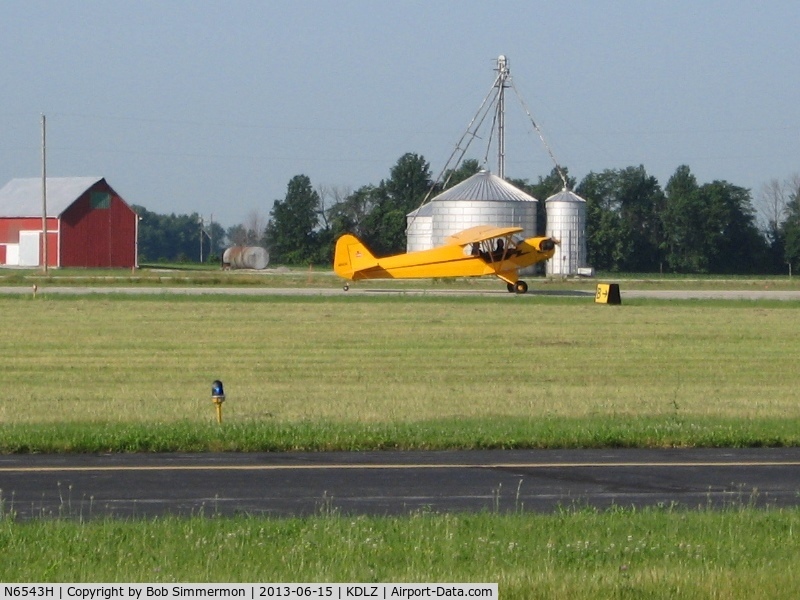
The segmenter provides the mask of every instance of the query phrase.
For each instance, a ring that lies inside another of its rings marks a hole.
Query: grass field
[[[800,442],[800,409],[796,401],[796,357],[800,355],[800,305],[790,302],[630,302],[614,308],[583,299],[503,296],[487,298],[239,297],[0,297],[4,325],[0,385],[7,398],[0,406],[0,450],[300,449],[683,445],[794,445]],[[214,378],[224,380],[227,394],[222,428],[216,425],[209,387]]]
[[[799,445],[800,413],[796,400],[796,357],[800,355],[800,304],[792,302],[632,301],[617,307],[596,305],[588,299],[498,296],[487,298],[300,297],[52,296],[1,296],[0,452],[19,452],[419,448]],[[350,517],[328,512],[306,519],[220,518],[211,513],[188,519],[163,518],[150,521],[84,520],[84,514],[22,522],[14,520],[13,496],[0,491],[0,581],[352,581],[498,581],[502,598],[794,598],[800,586],[799,510],[758,510],[743,502],[723,511],[662,509],[594,511],[576,509],[554,514],[415,514],[409,517]],[[220,377],[227,390],[223,426],[216,425],[209,385]]]
[[[744,507],[717,511],[683,511],[667,508],[639,511],[571,511],[550,515],[512,514],[443,515],[420,513],[407,517],[348,517],[332,514],[300,519],[213,518],[213,514],[186,519],[167,518],[151,521],[106,520],[79,522],[63,520],[17,523],[10,519],[0,520],[1,580],[49,582],[90,581],[119,582],[497,582],[503,600],[541,598],[596,599],[600,598],[793,599],[800,588],[800,542],[800,510],[760,511]]]

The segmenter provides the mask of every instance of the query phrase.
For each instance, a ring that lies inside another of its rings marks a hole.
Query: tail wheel
[[[343,289],[346,293],[349,289],[349,284],[345,283],[343,286]]]
[[[523,294],[527,292],[528,290],[528,286],[526,282],[521,280],[518,280],[514,286],[514,291],[518,294]]]
[[[509,293],[513,293],[515,292],[515,288],[514,284],[510,283],[507,283],[507,290]]]

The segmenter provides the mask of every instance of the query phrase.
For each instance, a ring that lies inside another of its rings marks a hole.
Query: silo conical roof
[[[537,199],[500,178],[484,170],[475,174],[466,180],[441,193],[424,206],[408,215],[409,222],[407,247],[417,249],[424,244],[424,249],[435,247],[444,243],[446,239],[454,234],[478,225],[486,225],[500,227],[518,227],[528,232],[528,236],[536,234],[536,225]]]
[[[431,202],[449,200],[506,201],[537,202],[537,199],[521,190],[499,177],[485,170],[481,170],[469,178],[433,198]]]
[[[406,216],[421,217],[430,217],[433,212],[431,204],[428,203],[411,212]]]
[[[571,202],[586,203],[585,199],[584,199],[573,192],[565,189],[547,198],[546,203],[553,202]]]

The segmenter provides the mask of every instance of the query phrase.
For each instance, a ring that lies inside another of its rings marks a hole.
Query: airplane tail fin
[[[375,256],[354,236],[350,234],[345,234],[338,239],[336,244],[334,260],[334,271],[337,275],[346,279],[358,279],[358,272],[377,266],[378,262]]]

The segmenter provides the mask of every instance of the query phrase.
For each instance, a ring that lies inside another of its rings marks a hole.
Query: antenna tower
[[[497,95],[497,103],[496,108],[498,139],[498,175],[501,179],[505,178],[504,172],[505,150],[504,124],[505,112],[505,90],[508,86],[507,82],[510,77],[510,73],[508,65],[508,61],[505,55],[500,55],[497,60],[497,68],[495,69],[498,73],[495,86],[498,90]]]

